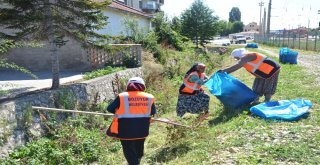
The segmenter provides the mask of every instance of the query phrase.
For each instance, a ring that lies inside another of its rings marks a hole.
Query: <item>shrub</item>
[[[90,72],[85,73],[84,78],[86,80],[92,79],[97,77],[101,77],[101,76],[109,74],[120,71],[120,70],[124,70],[126,68],[122,67],[115,67],[107,66],[106,68],[97,70]]]

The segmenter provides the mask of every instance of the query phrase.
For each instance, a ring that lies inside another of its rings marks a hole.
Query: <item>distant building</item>
[[[256,22],[252,22],[250,23],[244,27],[244,32],[259,32],[259,27],[257,23]]]

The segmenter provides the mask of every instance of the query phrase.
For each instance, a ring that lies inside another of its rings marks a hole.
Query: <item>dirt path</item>
[[[316,80],[320,86],[320,54],[303,54],[299,53],[298,58],[298,65],[305,67],[309,72],[311,75],[315,75],[316,76]],[[276,57],[280,57],[278,56],[280,55],[271,50],[266,48],[258,48],[261,50],[267,53],[272,56]]]

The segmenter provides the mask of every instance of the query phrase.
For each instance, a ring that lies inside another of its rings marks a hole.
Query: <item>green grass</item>
[[[4,96],[10,92],[9,90],[0,90],[0,97]]]
[[[87,80],[103,76],[104,75],[106,75],[120,71],[126,69],[123,67],[114,67],[108,66],[102,69],[95,70],[91,72],[88,72],[84,74],[84,79]]]
[[[175,109],[179,87],[184,73],[193,62],[200,61],[209,65],[207,72],[208,76],[219,69],[229,66],[235,62],[228,53],[224,55],[195,55],[193,51],[185,52],[167,51],[167,59],[179,59],[180,63],[173,65],[163,65],[171,79],[163,76],[147,86],[149,92],[155,95],[158,113],[158,117],[165,117],[189,125],[200,125],[191,129],[180,127],[175,127],[161,123],[153,122],[151,127],[150,134],[145,143],[145,155],[142,160],[142,164],[149,165],[184,165],[189,164],[193,165],[230,164],[317,164],[320,160],[320,116],[319,107],[320,103],[319,84],[315,82],[315,77],[309,74],[305,68],[295,65],[283,64],[280,74],[278,88],[273,100],[292,99],[301,98],[311,100],[313,104],[312,110],[307,118],[292,122],[285,122],[274,120],[265,120],[258,117],[254,117],[248,112],[248,108],[240,110],[226,110],[215,97],[211,94],[210,107],[210,117],[202,123],[198,123],[197,115],[188,114],[181,118],[176,118]],[[70,152],[64,152],[72,160],[83,163],[95,159],[89,163],[106,164],[126,164],[119,141],[109,138],[103,139],[104,134],[94,129],[69,128],[68,123],[60,133],[61,137],[51,140],[56,144],[62,144],[60,140],[64,140],[64,145],[58,145],[52,150],[58,150],[55,158],[55,152],[51,152],[53,159],[57,160],[61,147]],[[254,77],[242,69],[231,74],[251,87]],[[90,143],[93,147],[82,148]],[[98,154],[98,159],[89,155]],[[30,154],[29,158],[38,156]],[[40,145],[41,143],[37,141],[33,143]],[[11,156],[10,161],[16,160]],[[82,152],[73,152],[77,149]],[[24,161],[28,158],[19,158]],[[71,148],[65,147],[71,144]],[[87,155],[87,159],[82,158]],[[106,123],[110,123],[109,119]],[[45,149],[45,145],[41,145]]]

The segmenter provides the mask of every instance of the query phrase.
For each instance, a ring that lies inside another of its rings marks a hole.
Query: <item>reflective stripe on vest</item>
[[[195,90],[199,90],[201,86],[202,85],[200,85],[196,82],[189,82],[188,79],[193,75],[197,75],[195,76],[199,77],[198,73],[196,71],[191,73],[190,73],[188,77],[184,79],[184,82],[183,82],[186,87],[194,91]],[[201,73],[201,77],[200,78],[202,82],[204,80],[205,74]]]
[[[131,103],[134,104],[138,104],[137,106],[145,107],[147,108],[147,112],[145,113],[141,113],[139,114],[130,112],[129,94],[128,92],[124,92],[126,93],[122,93],[121,95],[123,98],[123,106],[124,110],[123,114],[120,114],[116,112],[115,117],[118,118],[137,118],[146,117],[150,117],[151,111],[152,100],[153,98],[152,96],[145,93],[144,94],[145,97],[146,95],[148,100],[147,105],[144,105],[144,103]],[[144,99],[143,97],[139,97],[137,98]],[[134,105],[133,105],[131,106],[136,106]],[[136,94],[135,96],[137,96]],[[121,101],[120,102],[121,104]]]
[[[256,58],[254,61],[248,62],[243,66],[247,71],[256,76],[262,78],[267,79],[273,76],[280,68],[280,66],[275,62],[267,57],[267,56],[259,54],[260,53],[254,53],[256,57]]]
[[[260,60],[256,63],[251,62],[247,62],[247,64],[252,66],[253,67],[252,70],[248,70],[253,73],[259,68],[259,67],[267,57],[263,55],[259,55],[261,56],[260,59],[257,60]],[[258,59],[259,58],[258,55],[256,55],[257,57]]]

